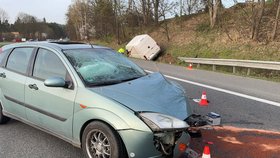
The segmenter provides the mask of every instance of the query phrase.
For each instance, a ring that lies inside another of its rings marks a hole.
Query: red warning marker
[[[210,147],[207,145],[205,145],[203,153],[202,158],[211,158],[210,151]]]
[[[202,94],[201,99],[199,103],[199,105],[204,106],[208,106],[208,102],[210,101],[207,100],[206,91],[203,91]]]
[[[188,70],[192,70],[193,68],[192,69],[192,65],[191,62],[187,68]]]

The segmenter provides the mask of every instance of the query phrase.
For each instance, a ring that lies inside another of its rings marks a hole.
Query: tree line
[[[123,41],[137,33],[144,32],[149,28],[156,27],[161,27],[168,41],[170,40],[169,25],[168,23],[169,19],[174,17],[180,20],[185,16],[200,13],[207,13],[209,18],[209,29],[221,29],[228,33],[228,27],[221,22],[224,16],[224,7],[221,0],[73,0],[66,14],[67,19],[66,26],[55,23],[48,23],[45,18],[41,20],[34,16],[24,13],[18,13],[17,20],[13,23],[8,23],[9,16],[4,10],[0,8],[0,40],[11,40],[15,36],[10,32],[20,32],[20,37],[31,39],[47,39],[45,38],[56,39],[68,36],[71,40],[80,40],[101,39],[106,40],[117,39],[118,43],[122,43]],[[242,8],[239,10],[242,14],[241,20],[243,20],[250,32],[248,38],[256,41],[260,40],[264,29],[268,40],[272,41],[277,38],[277,34],[280,10],[280,0],[246,0],[247,9]],[[266,26],[267,21],[266,14],[272,14],[273,18],[269,17],[270,21],[268,26]],[[237,4],[237,0],[232,0]],[[227,35],[230,39],[230,34]]]
[[[163,24],[166,19],[181,14],[181,15],[195,13],[203,10],[207,4],[205,0],[188,0],[183,3],[183,0],[179,3],[175,1],[165,0],[74,0],[72,6],[71,4],[69,8],[67,14],[67,29],[72,39],[78,39],[103,38],[111,38],[112,36],[117,38],[119,43],[120,41],[136,31],[143,30],[141,29],[150,26],[158,26]],[[180,12],[175,11],[178,9],[178,5],[181,5]],[[188,7],[186,7],[186,3],[189,3]]]
[[[10,41],[23,38],[35,40],[57,39],[64,38],[66,37],[65,27],[66,26],[55,23],[47,23],[45,17],[41,20],[36,17],[35,16],[24,13],[19,13],[14,23],[9,23],[8,18],[9,20],[9,18],[8,14],[4,10],[0,8],[0,41]]]
[[[165,32],[167,39],[169,40],[168,18],[175,17],[180,19],[182,16],[200,13],[201,12],[207,13],[209,18],[209,28],[214,29],[221,26],[220,19],[223,19],[223,13],[225,9],[221,0],[73,0],[73,2],[69,7],[67,14],[67,22],[66,29],[71,39],[82,40],[87,40],[92,38],[107,39],[116,38],[120,44],[123,39],[125,39],[136,32],[140,32],[146,28],[151,26],[162,27]],[[264,15],[268,12],[273,12],[275,18],[272,19],[273,28],[270,31],[269,39],[272,40],[276,39],[279,18],[280,6],[280,0],[246,0],[245,4],[251,9],[247,10],[243,9],[243,18],[247,20],[250,31],[250,39],[255,40],[259,40],[259,35],[263,20]],[[237,4],[237,0],[232,0]],[[273,7],[267,7],[268,5]]]

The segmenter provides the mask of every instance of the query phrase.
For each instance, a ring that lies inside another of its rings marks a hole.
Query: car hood
[[[137,112],[141,112],[145,111],[162,113],[173,116],[182,120],[184,120],[189,114],[188,107],[184,91],[177,85],[171,82],[167,81],[163,75],[159,73],[154,73],[134,80],[113,85],[91,88],[89,89],[99,94],[112,99]]]

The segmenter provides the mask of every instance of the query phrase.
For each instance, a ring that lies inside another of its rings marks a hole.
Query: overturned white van
[[[141,35],[139,35],[134,37],[126,46],[126,49],[131,57],[144,59],[148,60],[152,60],[157,56],[160,51],[160,48],[154,40],[149,35],[145,34]]]

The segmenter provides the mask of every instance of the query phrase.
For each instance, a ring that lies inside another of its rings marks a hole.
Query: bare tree
[[[259,33],[262,19],[263,17],[265,5],[265,0],[260,0],[262,1],[258,3],[257,8],[255,11],[253,9],[252,20],[252,26],[251,39],[256,40],[258,40]]]
[[[75,38],[73,39],[81,39],[80,36],[80,31],[82,27],[82,24],[81,19],[82,15],[80,14],[80,10],[76,3],[75,3],[70,6],[66,15],[67,17],[67,22],[68,34],[72,36],[74,35],[72,34],[75,34]],[[72,38],[74,37],[69,37]]]
[[[159,19],[159,8],[160,0],[153,0],[154,14],[154,18],[156,25],[158,23]]]
[[[152,4],[151,2],[153,1],[149,0],[139,0],[141,1],[141,5],[143,18],[143,24],[146,25],[151,23],[153,14],[152,13]]]
[[[133,0],[128,0],[128,10],[131,11],[133,6]]]
[[[115,28],[115,33],[117,37],[117,43],[120,44],[121,42],[121,40],[120,33],[122,29],[120,28],[122,28],[121,23],[121,18],[122,14],[121,10],[122,8],[121,1],[119,0],[114,0],[114,12]]]
[[[200,0],[185,0],[185,8],[184,6],[185,10],[185,12],[188,16],[189,15],[196,12],[200,9],[201,9],[201,4]]]
[[[162,0],[159,6],[160,10],[159,13],[161,14],[159,14],[162,19],[161,24],[161,25],[163,28],[164,29],[167,40],[170,41],[170,37],[169,30],[168,21],[166,19],[166,15],[172,12],[176,4],[172,2],[170,2],[167,0]]]
[[[141,0],[142,7],[143,21],[144,24],[147,24],[147,6],[146,8],[147,4],[147,1],[145,0]]]
[[[0,22],[4,22],[9,19],[9,17],[6,11],[0,8]]]
[[[214,28],[214,27],[216,24],[218,13],[219,10],[221,6],[221,0],[208,0],[209,13],[210,19],[210,27],[213,28]]]
[[[277,10],[275,21],[275,22],[272,34],[272,40],[275,40],[276,36],[276,32],[278,27],[278,23],[280,11],[280,0],[279,0]]]
[[[79,39],[88,39],[89,29],[90,28],[89,23],[89,1],[87,0],[73,0],[73,4],[69,7],[68,12],[66,15],[67,17],[67,21],[68,25],[71,25],[70,24],[74,26],[70,27],[68,27],[68,29],[72,28],[72,32],[75,32],[76,38]],[[69,29],[68,31],[70,31]]]

